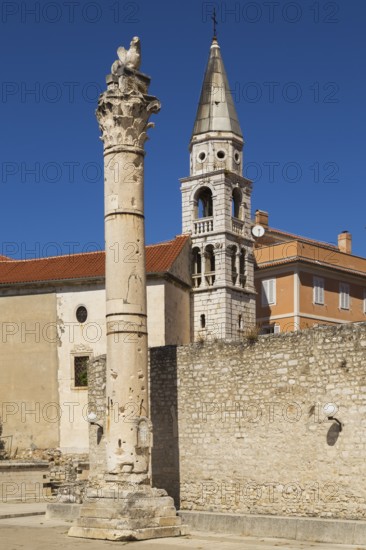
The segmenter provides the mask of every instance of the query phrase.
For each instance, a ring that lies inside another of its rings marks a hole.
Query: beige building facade
[[[323,324],[333,325],[343,323],[362,322],[366,320],[366,259],[352,254],[352,242],[351,235],[345,231],[338,235],[338,246],[320,242],[287,233],[268,227],[268,213],[256,211],[256,224],[262,226],[265,231],[263,236],[257,239],[255,253],[256,260],[257,322],[263,332],[284,332],[300,330]]]
[[[6,260],[0,262],[1,345],[0,393],[1,415],[4,428],[3,432],[14,453],[17,449],[59,447],[65,453],[83,453],[88,451],[88,426],[86,420],[88,409],[88,397],[86,371],[88,361],[106,352],[104,253],[95,253],[24,261]],[[189,272],[190,242],[188,236],[181,236],[171,241],[146,248],[148,274],[147,281],[148,332],[150,347],[190,343],[190,281]]]

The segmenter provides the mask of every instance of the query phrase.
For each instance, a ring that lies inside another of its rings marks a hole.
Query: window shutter
[[[274,334],[279,334],[280,332],[280,325],[276,324],[274,326]]]
[[[349,309],[349,294],[350,290],[349,289],[349,285],[346,283],[340,283],[340,292],[339,296],[340,302],[340,308],[343,309]]]
[[[275,304],[276,300],[276,280],[274,279],[270,279],[262,281],[262,306],[266,306],[271,304]]]
[[[269,282],[269,303],[271,304],[275,304],[276,300],[276,280],[274,279],[270,279]]]
[[[317,282],[317,278],[314,278],[313,281],[313,301],[315,304],[318,303],[319,294],[318,290],[319,288]]]
[[[314,277],[313,280],[313,303],[323,305],[324,303],[324,279],[319,277]]]
[[[261,294],[262,302],[262,306],[267,306],[268,304],[268,282],[267,280],[263,280],[262,283],[262,296]]]

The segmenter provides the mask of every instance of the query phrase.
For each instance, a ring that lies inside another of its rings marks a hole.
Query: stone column
[[[106,460],[106,470],[99,486],[95,485],[92,471],[79,519],[69,532],[69,536],[114,540],[138,540],[181,535],[181,520],[177,517],[173,502],[164,490],[151,488],[150,463],[150,448],[152,444],[152,427],[149,417],[148,388],[148,362],[144,217],[144,145],[149,127],[154,126],[149,121],[151,114],[160,111],[160,102],[148,93],[149,77],[138,71],[140,63],[140,40],[134,37],[129,51],[118,48],[119,60],[112,65],[112,74],[107,76],[107,89],[100,97],[96,114],[102,134],[104,147],[105,196],[106,284],[107,361],[106,366],[106,415],[103,419]]]
[[[106,284],[107,370],[106,384],[107,398],[107,409],[105,433],[108,471],[112,474],[131,474],[133,481],[141,481],[148,476],[149,452],[149,419],[147,364],[146,279],[144,217],[144,143],[147,138],[147,129],[153,124],[148,122],[150,115],[161,108],[157,98],[148,95],[149,78],[141,73],[124,68],[122,75],[109,75],[107,79],[108,89],[100,97],[97,112],[104,148],[105,194]]]

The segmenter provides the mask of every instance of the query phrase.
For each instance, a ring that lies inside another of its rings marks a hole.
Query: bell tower
[[[191,314],[192,340],[215,338],[237,340],[251,326],[255,324],[255,297],[253,272],[254,262],[250,215],[252,182],[243,177],[243,151],[244,141],[231,93],[218,42],[215,36],[212,43],[190,144],[190,176],[181,180],[183,233],[191,233],[192,247],[192,279]]]

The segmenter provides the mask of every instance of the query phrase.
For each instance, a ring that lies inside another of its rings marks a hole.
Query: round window
[[[198,155],[198,159],[200,162],[204,162],[206,158],[206,153],[203,151],[201,151]]]
[[[234,159],[237,164],[241,163],[240,162],[240,153],[237,151],[235,151],[234,155]]]
[[[217,158],[221,160],[225,159],[226,155],[225,151],[221,150],[219,150],[216,155],[217,155]]]
[[[83,323],[87,320],[88,314],[87,309],[83,306],[79,306],[76,311],[76,318],[79,323]]]

